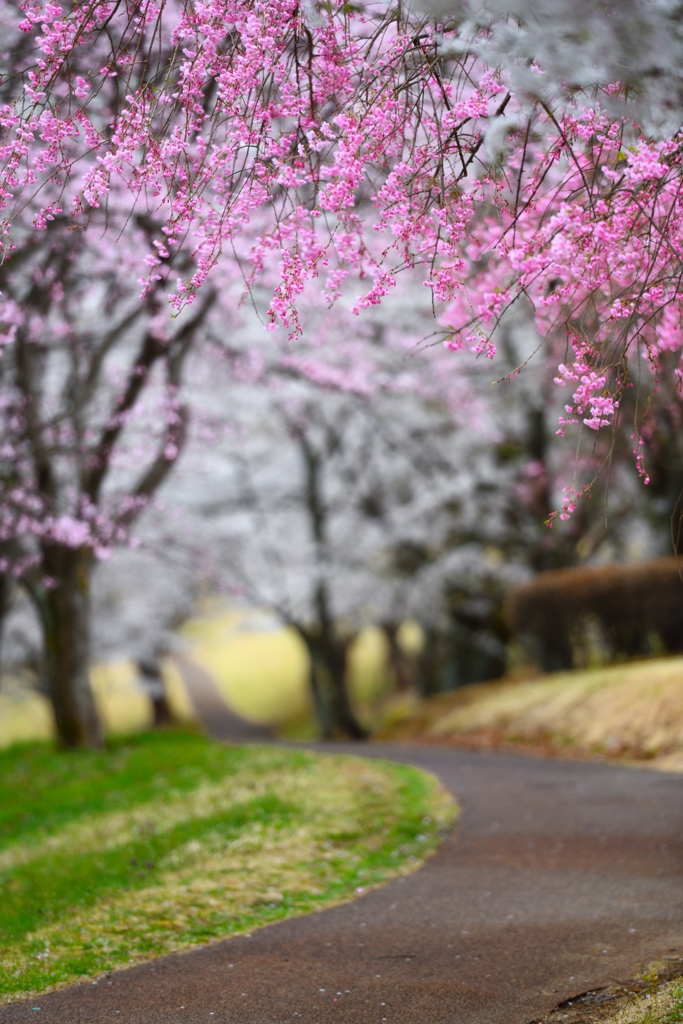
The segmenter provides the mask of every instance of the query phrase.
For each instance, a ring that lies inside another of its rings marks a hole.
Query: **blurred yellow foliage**
[[[228,609],[219,605],[209,606],[204,614],[187,622],[180,633],[189,643],[188,656],[210,674],[227,704],[239,714],[252,721],[267,724],[277,724],[306,714],[310,708],[307,679],[307,655],[303,644],[294,630],[282,628],[264,613]]]
[[[211,675],[228,705],[247,719],[264,724],[279,725],[312,715],[308,678],[308,656],[303,642],[294,629],[280,626],[267,612],[228,609],[217,605],[208,605],[204,614],[187,622],[180,632],[190,643],[189,656]],[[386,640],[381,630],[370,627],[359,634],[348,655],[352,697],[360,703],[370,702],[384,691],[388,685]]]
[[[0,695],[0,747],[5,747],[13,743],[48,738],[54,734],[54,722],[51,707],[46,698],[32,691],[24,691],[12,685],[12,681],[3,681],[8,684]]]

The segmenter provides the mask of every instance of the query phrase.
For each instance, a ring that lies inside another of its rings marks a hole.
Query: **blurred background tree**
[[[219,15],[171,1],[135,20],[93,4],[5,6],[8,73],[2,77],[2,396],[0,613],[27,617],[15,587],[30,595],[42,633],[37,655],[34,626],[8,629],[7,657],[30,664],[50,695],[61,742],[96,745],[103,739],[91,691],[91,581],[96,561],[105,594],[108,557],[126,546],[177,579],[142,641],[121,617],[120,640],[147,667],[202,588],[235,588],[297,629],[310,654],[312,691],[324,733],[364,732],[348,696],[348,645],[369,622],[384,628],[396,675],[427,693],[502,674],[513,658],[504,607],[509,586],[541,571],[653,556],[680,542],[680,226],[680,13],[675,5],[627,3],[617,13],[592,4],[444,5],[440,25],[399,5],[262,5],[226,0]],[[402,659],[399,630],[410,618],[420,623],[424,642],[420,663]],[[385,314],[356,320],[340,310],[368,313],[384,302]],[[238,322],[236,308],[245,298],[255,315]],[[256,338],[254,323],[282,330]],[[643,56],[642,38],[649,38],[657,57]],[[397,274],[409,279],[400,298]]]

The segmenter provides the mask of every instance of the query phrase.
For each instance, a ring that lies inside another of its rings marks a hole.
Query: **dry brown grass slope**
[[[380,730],[377,738],[448,744],[471,747],[512,749],[553,756],[580,758],[604,757],[612,759],[645,761],[659,768],[683,771],[683,656],[636,662],[578,672],[557,674],[519,681],[509,679],[470,686],[450,694],[438,696],[416,705],[396,707],[390,721]]]

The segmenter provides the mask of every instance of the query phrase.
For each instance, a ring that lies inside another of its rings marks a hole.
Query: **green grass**
[[[672,989],[669,995],[668,1004],[665,1009],[662,1018],[663,1024],[680,1024],[683,1020],[683,986],[676,984]]]
[[[654,976],[655,980],[646,993],[637,995],[626,1001],[620,1010],[604,1019],[602,1024],[681,1024],[683,1020],[683,988],[680,978],[662,985],[657,983],[655,971]]]
[[[112,742],[106,752],[58,752],[45,743],[14,747],[0,753],[0,998],[7,1001],[233,934],[351,898],[357,891],[413,869],[437,845],[456,808],[431,776],[410,767],[352,757],[266,747],[227,747],[188,732],[146,733]]]

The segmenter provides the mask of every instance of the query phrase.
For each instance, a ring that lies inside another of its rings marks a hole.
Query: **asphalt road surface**
[[[355,902],[162,960],[0,1010],[0,1022],[36,1020],[49,1024],[108,1024],[112,1022],[201,1022],[205,1024],[447,1024],[521,1024],[541,1020],[561,1000],[616,979],[626,979],[650,959],[683,956],[683,777],[653,771],[428,748],[373,746],[353,749],[417,764],[436,773],[462,804],[463,812],[452,836],[419,872],[361,896]]]

